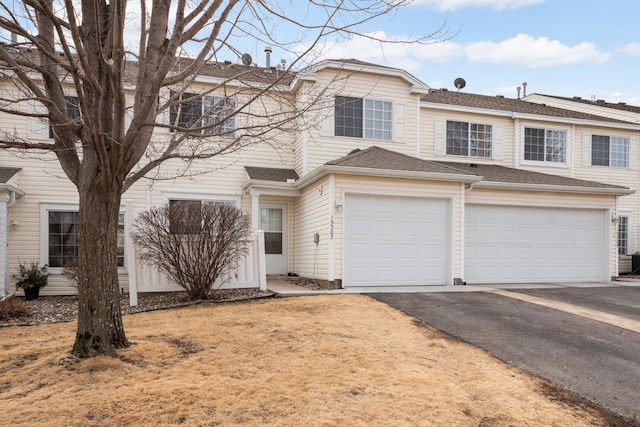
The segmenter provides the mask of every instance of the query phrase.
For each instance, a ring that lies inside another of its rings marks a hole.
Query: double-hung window
[[[567,155],[567,132],[563,130],[559,130],[536,128],[531,128],[527,127],[524,131],[524,160],[552,163],[565,163]]]
[[[627,168],[629,164],[629,139],[627,138],[608,136],[592,135],[591,154],[591,164],[597,166],[609,166],[614,167]]]
[[[217,96],[203,96],[192,93],[183,93],[178,100],[176,104],[170,107],[170,124],[185,129],[203,127],[203,133],[210,135],[218,135],[231,138],[235,137],[235,132],[236,126],[234,112],[235,114],[235,99],[229,97]]]
[[[65,96],[67,114],[72,121],[79,123],[81,119],[80,109],[78,97],[74,96]],[[53,126],[49,125],[49,138],[52,139],[54,138],[54,131]]]
[[[238,206],[239,202],[236,198],[222,197],[219,198],[207,196],[194,196],[190,195],[182,196],[177,195],[175,196],[169,196],[168,200],[170,212],[170,222],[169,226],[171,234],[199,234],[202,228],[201,219],[201,213],[202,205],[212,205],[225,204],[233,206]]]
[[[46,234],[42,235],[43,262],[53,268],[64,267],[78,258],[79,252],[79,216],[77,208],[63,205],[45,205],[42,209],[41,221]],[[124,221],[124,213],[120,213],[118,218],[117,251],[117,265],[124,268],[125,262]]]
[[[629,224],[630,226],[629,216],[622,215],[618,217],[618,255],[627,255],[631,252],[629,251],[630,245],[630,233]]]
[[[475,157],[483,157],[490,158],[492,147],[492,126],[490,125],[465,122],[451,121],[447,121],[446,128],[446,153],[450,155],[455,155]]]
[[[392,127],[393,117],[392,110],[393,104],[389,101],[341,96],[336,96],[335,101],[335,136],[341,136],[381,140],[391,141],[392,137]]]

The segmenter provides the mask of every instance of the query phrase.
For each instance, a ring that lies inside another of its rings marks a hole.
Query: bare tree
[[[210,291],[223,285],[237,267],[240,260],[247,252],[247,238],[249,231],[249,221],[240,209],[226,203],[207,204],[196,201],[177,201],[176,203],[152,208],[148,211],[140,214],[136,220],[136,230],[132,236],[133,240],[141,249],[141,260],[155,265],[185,290],[192,300],[209,298]]]
[[[168,160],[185,160],[185,174],[190,162],[238,151],[250,144],[272,142],[274,132],[290,132],[300,125],[301,104],[277,89],[291,81],[293,68],[304,64],[313,48],[326,38],[357,34],[359,24],[395,11],[410,2],[406,0],[337,0],[307,3],[304,23],[288,17],[286,2],[228,0],[178,1],[165,0],[130,2],[122,0],[25,0],[21,2],[0,3],[0,28],[17,36],[16,41],[0,44],[0,80],[13,88],[0,94],[0,111],[49,123],[53,138],[49,140],[33,140],[6,130],[0,136],[0,148],[53,154],[68,178],[77,188],[79,200],[78,326],[72,352],[79,357],[88,357],[128,346],[120,312],[116,254],[118,217],[122,195],[134,183]],[[207,72],[208,67],[221,67],[215,60],[222,49],[238,53],[232,42],[241,37],[249,37],[290,50],[302,40],[302,34],[308,39],[307,49],[289,64],[288,71],[268,74],[255,72],[256,67],[237,67],[220,83],[194,93],[189,90],[197,76]],[[183,112],[199,100],[207,104],[210,111],[227,111],[213,120],[185,120]],[[236,103],[232,108],[206,97],[232,87],[237,89]],[[138,21],[138,39],[130,50],[125,44],[125,25],[135,17]],[[262,114],[250,106],[276,95],[279,109]],[[287,24],[298,30],[290,40],[273,39],[274,27]],[[224,122],[243,115],[253,119],[235,128],[237,133],[225,135]],[[314,101],[309,99],[302,108],[312,108]],[[133,5],[139,8],[134,14],[126,8]],[[162,128],[166,131],[161,137],[154,137]]]

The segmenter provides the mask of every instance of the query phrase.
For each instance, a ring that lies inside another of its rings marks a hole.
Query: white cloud
[[[520,34],[515,37],[498,43],[488,41],[472,43],[465,47],[465,54],[468,60],[472,62],[519,66],[529,68],[548,68],[556,66],[579,64],[602,64],[610,59],[611,54],[599,51],[593,43],[584,42],[574,46],[568,46],[557,40],[551,40],[545,36],[535,39],[531,35]]]
[[[413,4],[430,6],[441,12],[453,11],[465,8],[490,8],[498,10],[503,9],[515,9],[543,3],[546,0],[416,0]]]
[[[614,92],[609,95],[603,98],[608,102],[614,103],[618,103],[623,102],[631,105],[640,106],[640,95],[633,93],[628,93]]]
[[[456,43],[449,40],[424,45],[401,43],[400,41],[408,39],[403,36],[389,36],[383,30],[362,36],[357,36],[341,42],[330,42],[319,45],[308,59],[309,63],[324,59],[356,58],[361,60],[413,71],[422,70],[427,63],[444,63],[467,58],[469,62],[516,66],[528,68],[550,68],[558,66],[581,64],[601,64],[611,59],[611,54],[599,51],[593,43],[585,42],[572,46],[544,37],[537,38],[524,34],[499,42],[486,41],[464,44]],[[299,54],[304,50],[302,45],[296,50]],[[388,41],[396,43],[383,43]]]
[[[630,43],[617,49],[617,51],[628,54],[629,55],[635,57],[640,57],[640,43]]]

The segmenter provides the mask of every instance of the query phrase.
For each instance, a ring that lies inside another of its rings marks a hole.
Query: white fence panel
[[[259,288],[266,291],[266,275],[264,245],[264,234],[262,230],[249,234],[248,241],[248,251],[244,258],[240,260],[238,267],[235,271],[231,272],[217,281],[213,288],[227,289],[240,288]],[[130,305],[137,305],[137,294],[141,292],[166,292],[180,291],[184,290],[153,265],[141,262],[136,254],[136,248],[129,237],[126,242],[128,259],[129,279]],[[129,214],[125,219],[129,230],[132,230],[133,215]],[[133,212],[133,206],[127,201],[126,213]]]

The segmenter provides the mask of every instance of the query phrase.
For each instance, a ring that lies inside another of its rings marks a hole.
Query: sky
[[[364,33],[376,33],[378,38],[395,39],[433,32],[444,24],[448,32],[445,41],[424,46],[383,45],[358,38],[334,42],[321,54],[326,58],[353,58],[404,69],[431,87],[455,90],[454,80],[461,76],[466,82],[465,92],[492,95],[517,96],[516,87],[527,81],[527,93],[540,93],[588,99],[594,98],[640,105],[640,83],[637,77],[640,70],[640,0],[415,0],[413,4],[392,15],[379,18],[359,28]],[[273,58],[287,55],[274,49]]]
[[[576,96],[640,105],[640,84],[636,77],[640,68],[640,0],[415,0],[411,4],[390,15],[379,17],[357,28],[360,33],[373,35],[375,39],[402,40],[436,32],[443,26],[444,33],[437,34],[434,43],[423,45],[384,44],[362,37],[326,39],[314,59],[354,58],[383,65],[404,69],[431,87],[455,90],[454,80],[461,76],[466,82],[465,92],[492,95],[517,96],[516,87],[527,81],[527,93],[540,93],[571,97]],[[282,13],[306,23],[315,19],[308,12],[309,3],[303,0],[274,0],[271,4],[278,4]],[[238,52],[249,52],[257,63],[264,66],[264,40],[251,40],[251,35],[234,38]],[[276,21],[268,23],[267,30],[281,33],[281,40],[303,40],[305,35]],[[301,48],[292,44],[286,46],[273,45],[272,66],[284,58],[290,64],[294,56],[289,52]],[[239,61],[238,54],[220,54],[219,60]],[[138,40],[132,31],[130,40]]]

